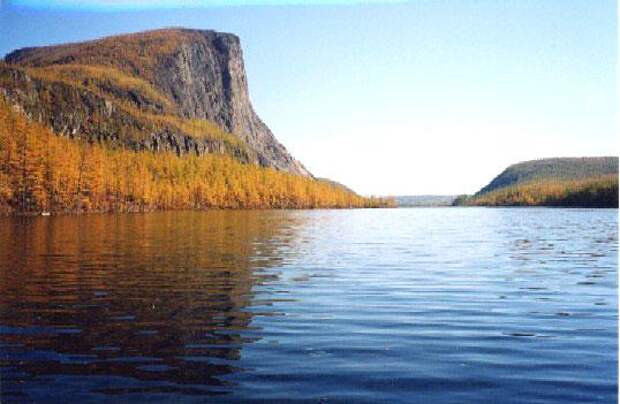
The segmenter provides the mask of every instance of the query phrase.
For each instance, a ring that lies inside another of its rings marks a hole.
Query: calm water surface
[[[336,402],[503,402],[555,403],[616,402],[617,394],[618,302],[617,298],[618,210],[456,208],[328,211],[224,211],[34,218],[0,218],[0,337],[1,397],[3,402],[84,401],[275,401],[290,399]]]

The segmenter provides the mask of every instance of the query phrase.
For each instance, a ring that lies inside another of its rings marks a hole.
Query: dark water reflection
[[[260,270],[281,264],[283,257],[276,253],[281,246],[294,243],[294,230],[302,224],[304,217],[286,217],[277,212],[210,212],[206,214],[182,213],[166,213],[150,215],[4,219],[1,243],[2,285],[1,294],[3,359],[3,395],[9,397],[34,387],[38,395],[58,382],[46,375],[79,375],[132,378],[118,382],[102,383],[100,379],[86,380],[83,388],[103,393],[177,392],[187,394],[216,394],[231,385],[221,380],[221,376],[236,371],[242,345],[260,339],[250,324],[253,314],[245,309],[261,296],[252,291],[252,287],[272,278]]]
[[[617,281],[618,235],[616,210],[511,209],[402,209],[341,211],[177,212],[138,215],[0,219],[0,356],[2,401],[153,401],[230,401],[299,399],[336,401],[469,402],[608,402],[617,401]]]

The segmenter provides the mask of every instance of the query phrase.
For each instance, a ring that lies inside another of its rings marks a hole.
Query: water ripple
[[[201,401],[205,398],[226,402],[298,400],[376,402],[528,402],[549,403],[616,402],[617,394],[618,301],[617,296],[618,234],[616,210],[562,209],[459,209],[455,208],[330,211],[227,211],[0,219],[0,395],[8,401],[52,401],[60,397],[82,401]]]

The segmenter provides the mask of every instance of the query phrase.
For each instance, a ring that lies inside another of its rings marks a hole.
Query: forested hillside
[[[202,156],[194,154],[179,155],[169,152],[136,151],[69,139],[55,135],[51,130],[43,125],[31,122],[0,99],[0,213],[36,212],[147,211],[169,209],[242,208],[271,208],[374,207],[387,206],[392,202],[382,199],[364,198],[331,183],[237,161],[231,156],[210,154]]]
[[[239,38],[232,34],[188,29],[164,29],[79,43],[17,50],[9,54],[0,65],[0,211],[4,213],[35,212],[145,211],[164,209],[374,207],[390,205],[387,200],[365,198],[338,184],[315,178],[287,152],[253,110],[250,100]]]
[[[618,157],[584,157],[582,158],[554,158],[534,160],[511,165],[495,178],[486,186],[479,191],[476,195],[480,195],[494,190],[500,188],[518,185],[534,181],[547,180],[573,180],[597,177],[600,176],[618,174]]]
[[[0,67],[0,90],[11,105],[19,105],[29,117],[50,127],[58,134],[130,148],[135,150],[171,151],[178,154],[226,154],[238,160],[305,176],[312,176],[278,141],[254,111],[250,99],[241,46],[238,36],[213,31],[173,28],[121,35],[80,43],[21,49],[8,54]]]
[[[516,164],[509,167],[491,182],[472,197],[462,196],[455,200],[454,205],[495,206],[557,206],[580,207],[618,207],[618,157],[595,157],[593,158],[559,158],[538,160]]]

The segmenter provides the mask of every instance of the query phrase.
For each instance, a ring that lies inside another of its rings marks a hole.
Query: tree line
[[[244,164],[227,155],[209,155],[203,156],[137,151],[95,143],[82,142],[55,135],[49,128],[27,119],[0,99],[0,212],[7,214],[49,212],[55,213],[106,212],[138,212],[173,209],[246,208],[351,208],[392,206],[394,201],[381,198],[365,198],[328,182],[294,175],[252,164]]]
[[[618,174],[609,174],[577,179],[553,179],[535,180],[512,186],[507,186],[473,196],[460,196],[455,200],[454,205],[459,206],[555,206],[578,207],[599,207],[618,208]]]

